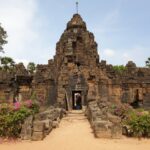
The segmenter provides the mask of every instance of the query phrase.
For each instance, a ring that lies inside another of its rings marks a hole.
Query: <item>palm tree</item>
[[[33,74],[36,68],[36,66],[34,62],[29,62],[29,64],[27,65],[27,69],[31,75],[32,74]]]
[[[13,68],[14,68],[15,63],[14,60],[10,57],[2,57],[1,60],[1,64],[3,69],[7,71]]]
[[[150,68],[150,56],[147,61],[145,61],[147,67]]]
[[[7,32],[5,31],[1,25],[0,23],[0,52],[4,52],[3,49],[3,47],[2,46],[8,42],[5,40],[7,37]]]

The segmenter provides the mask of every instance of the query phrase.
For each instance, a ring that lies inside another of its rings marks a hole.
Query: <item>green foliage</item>
[[[126,69],[127,68],[123,65],[115,65],[117,66],[113,66],[113,70],[119,73],[123,73]]]
[[[9,105],[6,103],[2,103],[4,104],[0,104],[0,115],[8,114],[13,111],[13,105]]]
[[[34,103],[33,105],[32,103],[31,111],[32,109],[32,114],[38,113],[40,108],[38,104]]]
[[[147,67],[150,68],[150,57],[149,57],[146,62],[145,62]]]
[[[30,98],[35,104],[37,100],[37,95],[35,91],[33,91]]]
[[[33,74],[36,68],[36,66],[34,62],[29,62],[28,67],[27,65],[27,70],[32,74]]]
[[[18,137],[20,133],[21,129],[21,125],[26,117],[30,115],[31,113],[31,111],[28,111],[30,110],[24,107],[23,106],[20,110],[16,111],[13,111],[15,112],[9,110],[3,109],[2,114],[3,112],[3,116],[1,113],[0,118],[0,136],[9,137]]]
[[[1,25],[0,23],[0,52],[3,52],[3,47],[2,46],[7,43],[6,39],[7,37],[7,32],[5,31]]]
[[[33,105],[29,108],[23,104],[18,110],[17,108],[16,110],[15,105],[11,104],[1,104],[0,107],[0,137],[19,137],[21,130],[21,128],[22,124],[26,117],[29,117],[27,116],[32,115],[38,112],[39,110],[39,106],[36,104],[31,104]],[[19,106],[18,104],[17,106]]]
[[[6,70],[6,71],[14,68],[15,63],[13,59],[10,57],[2,57],[1,59],[2,69]]]
[[[123,120],[124,125],[128,126],[129,127],[130,135],[138,137],[149,137],[150,133],[150,114],[148,112],[140,111],[142,112],[138,111],[133,111],[129,113],[126,117],[127,118]]]
[[[112,105],[111,110],[110,108],[111,112],[112,113],[117,116],[121,117],[122,119],[125,118],[128,113],[133,111],[133,109],[129,104],[126,104],[118,106],[116,105]]]
[[[128,135],[137,137],[141,138],[139,137],[149,137],[150,135],[150,112],[146,111],[143,110],[145,109],[133,109],[130,105],[126,104],[120,106],[114,105],[110,108],[112,114],[119,116],[120,118],[121,116],[122,121],[122,125],[127,127],[128,129]]]

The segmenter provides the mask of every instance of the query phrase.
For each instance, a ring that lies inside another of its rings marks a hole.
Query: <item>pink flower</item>
[[[21,108],[21,104],[19,102],[15,102],[14,105],[14,110],[16,111],[20,109]]]
[[[29,100],[25,101],[25,106],[29,108],[31,108],[33,103],[32,104],[32,100]]]

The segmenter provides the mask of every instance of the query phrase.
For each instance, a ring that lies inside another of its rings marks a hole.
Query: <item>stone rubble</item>
[[[122,136],[122,132],[121,119],[118,117],[113,115],[108,111],[107,104],[103,102],[98,104],[96,101],[95,101],[88,103],[87,110],[86,109],[86,114],[88,118],[94,133],[95,137],[100,138],[121,138]]]
[[[21,135],[21,139],[24,140],[28,140],[37,141],[42,140],[55,128],[59,127],[60,120],[61,120],[64,115],[65,117],[66,112],[63,109],[59,108],[52,108],[40,113],[39,113],[34,116],[31,116],[27,118],[22,126]]]

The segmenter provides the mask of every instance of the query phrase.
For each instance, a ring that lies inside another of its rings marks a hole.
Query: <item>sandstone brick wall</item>
[[[135,100],[138,99],[142,101],[144,107],[150,107],[150,68],[141,68],[137,67],[135,63],[131,61],[127,62],[126,69],[121,74],[114,70],[112,65],[108,65],[106,61],[102,60],[100,63],[97,45],[93,33],[89,32],[85,23],[79,14],[75,14],[72,18],[68,23],[66,28],[56,45],[56,53],[53,59],[48,60],[48,64],[44,65],[37,65],[36,72],[33,76],[30,76],[24,66],[21,64],[16,65],[15,70],[13,73],[4,72],[0,71],[0,93],[1,101],[4,99],[8,99],[10,100],[15,96],[21,95],[22,100],[32,96],[34,92],[38,100],[45,105],[50,104],[58,103],[63,106],[67,105],[72,105],[72,93],[75,91],[80,91],[85,105],[88,100],[96,99],[94,100],[98,101],[102,100],[104,101],[108,101],[116,103],[124,102],[129,103],[134,103]],[[71,110],[71,106],[69,106]]]

